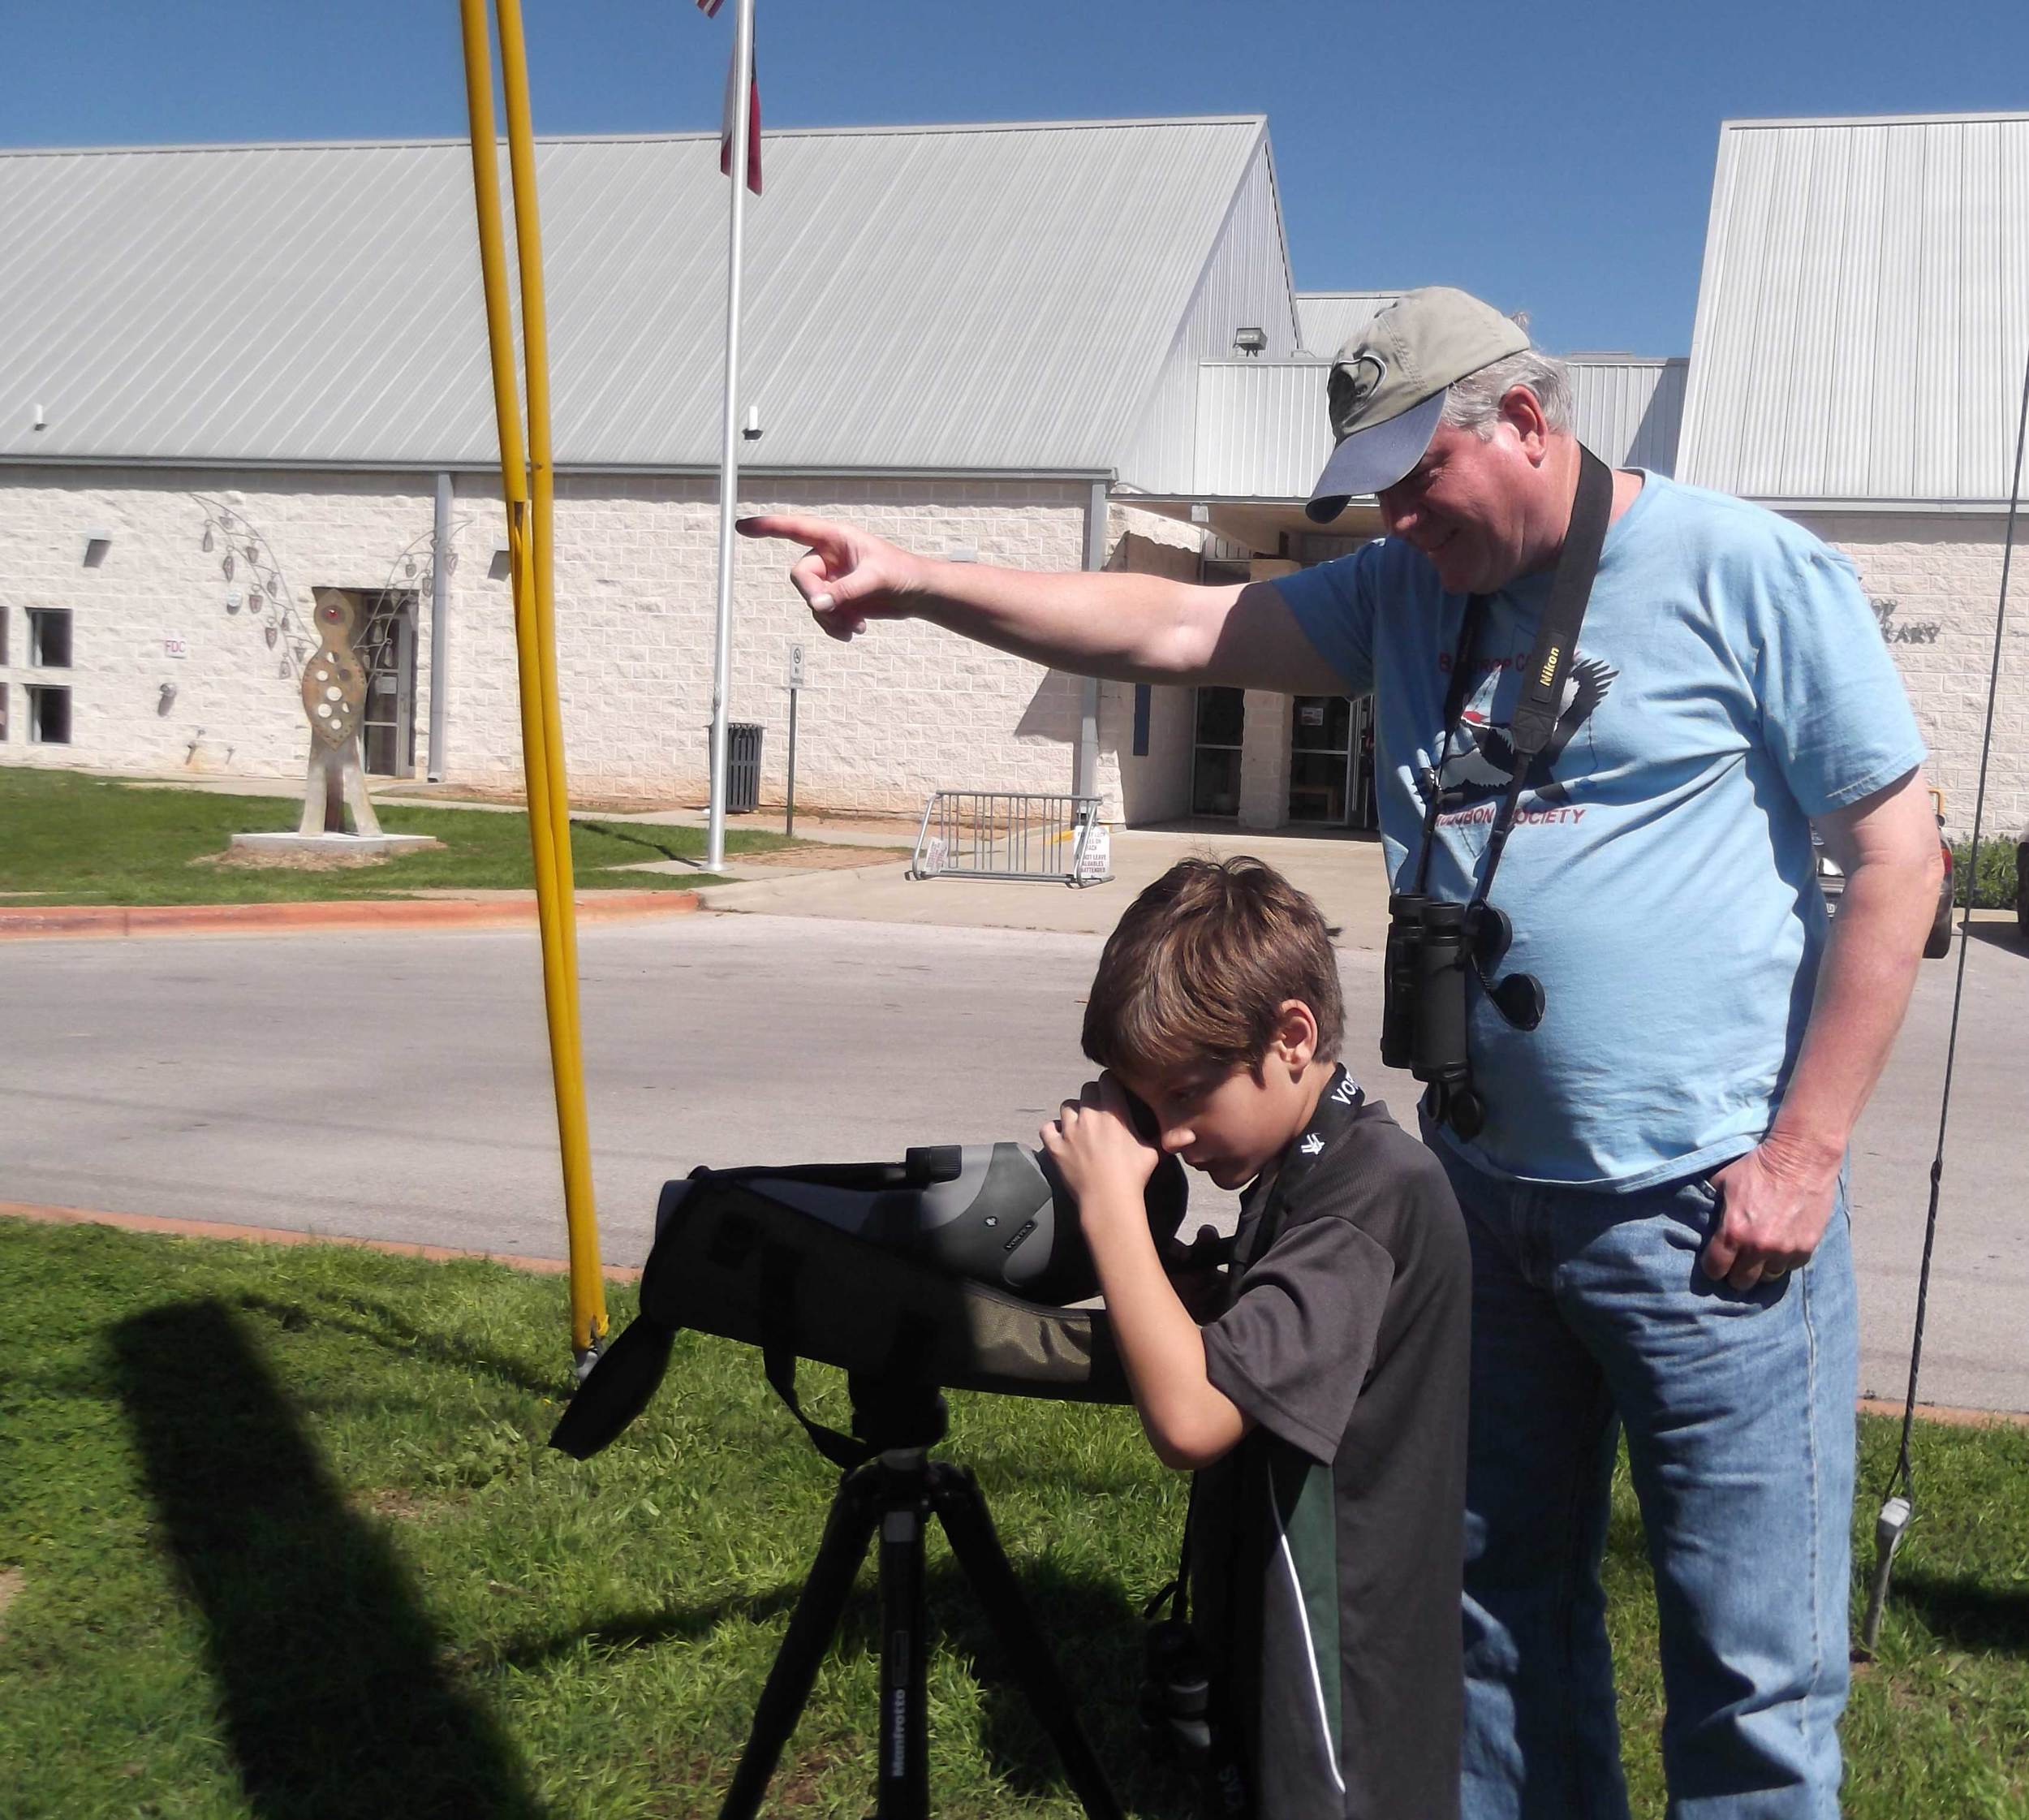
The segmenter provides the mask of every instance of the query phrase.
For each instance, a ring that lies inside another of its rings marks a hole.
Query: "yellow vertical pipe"
[[[502,73],[521,291],[535,571],[535,604],[541,659],[541,696],[550,807],[560,885],[567,895],[575,886],[556,661],[553,550],[554,494],[546,321],[532,119],[519,0],[496,0],[501,40]],[[573,1024],[577,1021],[575,916],[564,921]]]
[[[552,841],[578,1134],[565,1141],[566,1215],[571,1230],[574,1336],[582,1352],[591,1341],[578,1336],[578,1309],[584,1310],[591,1339],[603,1335],[606,1326],[584,1107],[575,913],[575,880],[556,657],[554,576],[554,479],[545,305],[527,60],[519,0],[496,0],[502,52],[502,84],[513,187],[526,375],[533,564],[533,610],[543,761]],[[582,1181],[572,1193],[574,1169]]]
[[[576,1002],[575,947],[560,729],[554,712],[543,712],[545,692],[554,699],[554,671],[536,583],[548,569],[547,526],[532,513],[511,360],[512,339],[492,98],[491,62],[485,0],[460,0],[476,199],[515,606],[522,726],[543,960],[545,1009],[562,1154],[571,1266],[572,1344],[582,1363],[607,1330],[592,1188]],[[511,41],[519,76],[508,78],[508,93],[521,96],[523,126],[527,123],[525,63],[517,13]],[[546,369],[542,375],[541,485],[549,490]],[[538,241],[522,250],[525,286],[532,257],[536,263],[536,309],[541,309]],[[532,382],[547,351],[541,342],[528,343]],[[533,168],[526,187],[533,228]]]

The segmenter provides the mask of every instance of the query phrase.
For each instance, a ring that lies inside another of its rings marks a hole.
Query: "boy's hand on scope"
[[[904,550],[853,526],[798,514],[750,516],[736,520],[735,529],[748,537],[788,539],[808,546],[807,553],[792,565],[789,577],[827,635],[842,642],[864,631],[869,618],[907,616],[909,597],[918,590],[918,560]]]
[[[1135,1131],[1126,1091],[1109,1072],[1085,1085],[1079,1098],[1064,1102],[1057,1120],[1042,1128],[1040,1140],[1079,1204],[1082,1220],[1127,1206],[1140,1221],[1146,1188],[1161,1154]]]

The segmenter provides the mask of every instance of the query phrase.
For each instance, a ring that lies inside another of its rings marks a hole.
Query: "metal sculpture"
[[[351,595],[341,589],[313,588],[312,623],[319,638],[317,646],[304,662],[301,692],[312,734],[304,813],[298,832],[301,836],[349,833],[361,837],[379,837],[381,831],[367,792],[360,753],[360,730],[367,688],[367,675],[355,649],[360,609]]]
[[[278,673],[282,680],[295,678],[310,653],[315,630],[305,627],[292,603],[292,595],[269,539],[247,515],[213,498],[194,493],[189,495],[205,515],[200,547],[205,554],[215,554],[224,546],[218,563],[226,581],[244,580],[244,597],[236,590],[226,598],[226,611],[235,615],[243,609],[251,620],[261,622],[267,649],[278,652]]]

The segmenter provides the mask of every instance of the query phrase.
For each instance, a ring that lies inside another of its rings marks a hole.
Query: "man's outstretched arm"
[[[1207,588],[1155,576],[1107,571],[1037,572],[923,558],[848,524],[784,513],[741,519],[737,528],[748,537],[787,539],[808,546],[789,574],[821,628],[835,639],[849,640],[876,619],[919,618],[1033,662],[1080,674],[1124,681],[1224,684],[1293,693],[1342,692],[1343,688],[1276,591],[1264,583]]]

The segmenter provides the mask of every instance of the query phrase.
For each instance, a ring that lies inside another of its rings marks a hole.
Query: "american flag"
[[[760,148],[760,104],[758,89],[757,58],[753,58],[748,71],[749,104],[747,145],[747,187],[756,196],[762,193]],[[735,127],[739,80],[737,37],[735,46],[729,63],[722,110],[721,170],[727,176],[733,175],[733,143]],[[700,10],[709,16],[715,14],[723,0],[696,0]]]

